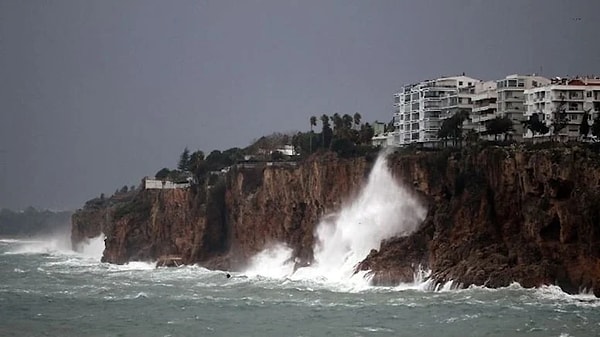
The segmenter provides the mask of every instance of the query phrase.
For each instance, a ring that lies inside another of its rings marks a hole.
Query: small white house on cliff
[[[181,182],[178,183],[167,180],[159,180],[153,177],[145,177],[142,181],[142,185],[144,189],[181,189],[190,187],[190,182],[181,183]]]

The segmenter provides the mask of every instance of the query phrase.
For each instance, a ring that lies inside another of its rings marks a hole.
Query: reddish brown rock
[[[600,157],[580,147],[556,146],[552,149],[532,150],[492,147],[464,150],[393,154],[389,161],[392,170],[402,183],[412,189],[428,208],[428,215],[418,230],[408,237],[391,238],[383,242],[379,250],[373,250],[357,269],[372,270],[374,283],[387,285],[411,281],[419,267],[429,268],[436,282],[453,280],[466,286],[471,284],[501,287],[516,281],[527,287],[555,283],[572,293],[587,288],[600,292]],[[364,158],[341,159],[332,154],[320,154],[295,166],[234,167],[213,186],[188,190],[137,191],[130,201],[99,208],[85,208],[73,217],[73,243],[102,230],[106,236],[106,248],[103,260],[114,264],[135,260],[156,260],[162,256],[180,256],[184,263],[198,263],[209,268],[228,269],[242,268],[250,257],[274,243],[283,242],[293,248],[294,256],[303,264],[312,260],[315,227],[323,215],[337,210],[358,192],[372,164]]]
[[[368,173],[371,165],[365,158],[341,159],[330,153],[312,158],[296,167],[268,167],[261,171],[240,169],[233,172],[229,177],[226,195],[227,216],[231,246],[231,254],[244,260],[254,255],[274,243],[285,243],[294,250],[294,256],[303,264],[312,260],[314,241],[314,230],[321,217],[333,211],[339,210],[345,201],[357,194]]]
[[[426,153],[395,157],[391,161],[394,172],[421,193],[428,204],[428,215],[420,229],[410,237],[393,239],[383,243],[379,252],[372,252],[358,268],[373,270],[375,284],[386,284],[404,282],[411,279],[411,271],[419,264],[430,269],[434,278],[439,282],[453,280],[466,286],[471,284],[495,287],[506,286],[515,281],[526,287],[555,283],[570,292],[593,288],[599,294],[600,288],[600,158],[582,147],[557,147],[544,150],[522,150],[492,147],[476,151],[472,149],[467,151]]]
[[[339,209],[344,201],[356,194],[368,173],[371,163],[365,158],[341,159],[332,154],[321,154],[297,165],[234,167],[213,186],[194,189],[162,190],[140,190],[127,202],[97,210],[84,208],[73,217],[73,242],[77,244],[83,237],[80,233],[83,228],[97,236],[101,230],[106,236],[103,261],[121,264],[130,261],[154,261],[163,256],[180,256],[184,263],[199,263],[208,268],[234,270],[245,266],[249,258],[275,243],[284,243],[293,248],[294,256],[301,265],[312,259],[313,236],[314,228],[324,214]]]

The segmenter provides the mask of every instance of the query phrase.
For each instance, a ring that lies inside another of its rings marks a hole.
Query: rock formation
[[[506,286],[515,281],[526,287],[538,286],[544,284],[556,284],[569,292],[594,289],[596,295],[600,294],[600,161],[598,155],[581,147],[558,147],[539,150],[521,150],[491,147],[477,151],[473,149],[466,151],[425,153],[405,156],[397,155],[390,161],[394,172],[423,196],[428,205],[428,215],[418,231],[409,237],[390,239],[383,243],[379,251],[374,251],[360,264],[359,269],[371,270],[374,275],[373,282],[380,285],[411,281],[418,266],[430,269],[437,283],[452,280],[464,286],[473,284],[494,287]]]
[[[579,147],[556,147],[547,149],[524,149],[492,147],[392,154],[389,161],[392,170],[401,183],[413,190],[428,208],[427,218],[416,232],[409,236],[387,239],[359,265],[357,269],[372,270],[374,284],[385,285],[411,281],[419,267],[430,269],[436,282],[453,280],[465,286],[472,284],[494,287],[504,286],[516,281],[527,287],[556,283],[568,292],[576,292],[584,288],[600,290],[600,158],[589,150]],[[319,154],[295,165],[238,165],[211,185],[185,190],[149,190],[136,192],[130,200],[107,207],[85,208],[73,216],[73,243],[102,230],[107,237],[103,261],[120,264],[133,260],[156,260],[163,256],[178,256],[185,263],[199,263],[210,268],[233,270],[242,267],[248,258],[275,243],[282,242],[294,249],[294,256],[300,265],[312,261],[315,227],[322,216],[338,209],[358,192],[371,167],[372,160],[365,158],[342,159],[332,154]]]

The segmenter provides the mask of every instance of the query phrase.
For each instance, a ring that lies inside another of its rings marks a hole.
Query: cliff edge
[[[461,285],[506,286],[515,281],[527,287],[556,283],[569,293],[591,288],[600,296],[600,159],[597,154],[581,146],[557,146],[545,149],[486,147],[426,152],[397,152],[389,156],[390,169],[401,184],[413,191],[428,209],[427,217],[416,232],[408,236],[387,239],[357,266],[357,270],[370,270],[375,285],[389,285],[412,281],[420,267],[431,270],[431,277],[438,283],[452,280]],[[236,166],[207,185],[181,190],[138,190],[126,201],[106,207],[87,207],[73,215],[73,244],[100,231],[106,236],[103,262],[122,263],[133,260],[156,260],[163,256],[176,256],[186,263],[198,263],[209,268],[232,270],[241,269],[253,255],[276,243],[284,243],[293,249],[293,257],[299,267],[312,262],[315,227],[323,216],[338,210],[359,191],[372,166],[373,158],[344,159],[327,152],[296,164]]]
[[[421,194],[428,205],[428,215],[418,231],[409,237],[388,239],[378,251],[374,251],[360,264],[359,269],[372,271],[374,284],[386,285],[412,281],[419,267],[431,270],[433,279],[437,282],[453,281],[461,285],[484,285],[490,287],[506,286],[515,281],[526,287],[555,283],[568,293],[594,289],[596,296],[600,295],[600,160],[597,154],[581,146],[569,147],[557,146],[552,148],[531,150],[495,147],[394,156],[390,160],[394,173]]]

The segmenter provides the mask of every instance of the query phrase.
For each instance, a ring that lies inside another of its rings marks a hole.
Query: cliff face
[[[591,287],[600,295],[600,158],[584,149],[563,147],[544,150],[530,150],[489,147],[481,149],[394,154],[388,160],[395,176],[418,196],[429,209],[426,219],[416,232],[407,237],[384,240],[379,250],[373,250],[357,268],[373,271],[373,284],[385,285],[411,281],[420,266],[431,270],[433,278],[439,282],[453,280],[466,286],[472,284],[494,287],[504,286],[516,281],[527,287],[555,283],[572,292]],[[359,190],[371,167],[371,161],[364,158],[342,159],[326,153],[294,166],[234,167],[213,186],[196,190],[157,190],[137,191],[129,201],[107,207],[85,208],[73,216],[73,243],[103,231],[107,237],[103,261],[119,263],[135,260],[155,260],[163,256],[176,255],[185,263],[197,263],[210,268],[233,270],[243,267],[250,257],[276,243],[285,243],[294,250],[293,256],[300,266],[312,260],[315,227],[323,215],[340,209],[344,201],[353,197]]]
[[[223,251],[225,245],[223,226],[222,205],[218,202],[223,199],[223,187],[216,186],[209,191],[201,194],[182,189],[168,190],[149,190],[139,191],[131,201],[114,209],[112,216],[113,220],[104,227],[105,238],[105,250],[101,261],[120,264],[133,260],[144,261],[153,261],[166,256],[176,256],[182,259],[182,263],[192,263],[206,260],[219,254]]]
[[[297,167],[268,167],[263,170],[239,169],[229,176],[226,195],[227,220],[231,245],[231,254],[242,261],[254,255],[274,243],[285,243],[294,250],[293,255],[301,265],[312,260],[314,241],[314,230],[321,217],[330,212],[339,210],[343,202],[356,194],[367,176],[371,165],[365,158],[341,159],[329,154],[301,164]]]
[[[276,243],[285,243],[294,250],[294,256],[300,264],[312,260],[313,234],[314,228],[323,214],[339,209],[343,201],[355,194],[368,174],[370,163],[366,158],[340,159],[330,153],[307,161],[297,166],[258,166],[234,168],[216,183],[205,189],[193,190],[140,190],[129,201],[108,207],[91,207],[78,211],[73,218],[72,240],[75,245],[86,237],[95,237],[102,232],[106,235],[103,261],[119,264],[135,260],[152,261],[165,256],[178,256],[185,263],[199,263],[209,268],[233,270],[243,267],[250,257]]]
[[[431,269],[433,277],[440,282],[451,280],[467,285],[506,286],[514,280],[527,287],[556,283],[569,293],[592,288],[600,295],[600,160],[598,156],[580,148],[560,148],[531,151],[497,148],[486,148],[479,152],[475,151],[426,153],[406,156],[395,156],[391,161],[393,170],[403,181],[421,194],[428,205],[428,216],[418,231],[409,237],[392,239],[383,243],[379,251],[372,251],[358,268],[374,272],[373,283],[388,284],[411,281],[418,265]]]

